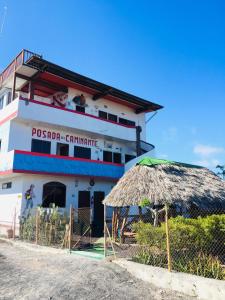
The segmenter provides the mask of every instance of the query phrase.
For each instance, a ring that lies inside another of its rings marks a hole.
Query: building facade
[[[146,141],[145,114],[163,108],[159,105],[129,94],[73,72],[45,60],[41,56],[31,52],[23,50],[0,75],[0,220],[0,231],[11,227],[12,221],[16,214],[17,223],[26,210],[26,192],[32,188],[32,201],[34,206],[41,205],[47,208],[53,203],[62,208],[67,208],[71,205],[76,208],[83,207],[92,207],[94,222],[100,222],[103,215],[103,208],[101,201],[124,173],[126,163],[147,152],[152,151],[154,147]]]

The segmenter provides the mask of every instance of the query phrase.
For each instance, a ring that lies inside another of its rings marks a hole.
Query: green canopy
[[[154,158],[150,157],[146,157],[142,159],[136,164],[139,165],[152,166],[159,165],[163,165],[167,164],[180,166],[194,168],[203,168],[203,167],[195,165],[194,165],[183,163],[178,162],[174,161],[167,160]]]

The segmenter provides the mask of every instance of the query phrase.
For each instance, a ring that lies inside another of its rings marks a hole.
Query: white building
[[[33,183],[34,191],[33,204],[47,207],[54,202],[57,206],[68,208],[71,204],[75,207],[93,207],[94,222],[100,228],[103,224],[103,206],[100,202],[123,174],[125,163],[138,156],[153,149],[152,145],[146,142],[145,114],[163,108],[161,106],[85,77],[45,60],[39,55],[23,50],[0,75],[0,203],[0,233],[11,227],[15,212],[18,224],[19,218],[23,213],[26,205],[24,195]]]

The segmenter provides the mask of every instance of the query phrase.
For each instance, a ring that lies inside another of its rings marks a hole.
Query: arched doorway
[[[65,207],[66,203],[66,185],[63,184],[59,182],[49,182],[45,184],[44,183],[43,189],[42,206],[45,207],[50,207],[54,202],[55,206],[61,207]]]

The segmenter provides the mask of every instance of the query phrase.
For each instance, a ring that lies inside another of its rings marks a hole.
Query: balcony
[[[4,82],[12,76],[14,72],[16,72],[20,66],[27,64],[32,57],[36,57],[41,58],[42,56],[27,50],[22,50],[16,57],[3,71],[0,75],[0,86],[1,88],[4,83]]]
[[[117,180],[123,175],[124,171],[124,165],[120,164],[108,163],[99,161],[69,157],[65,157],[61,156],[44,154],[25,151],[15,150],[5,154],[1,154],[1,161],[4,157],[4,163],[0,167],[0,173],[3,174],[15,173],[34,174],[52,175],[63,176],[78,176],[100,178],[104,179]]]
[[[47,125],[61,126],[70,129],[76,129],[85,133],[91,133],[95,134],[99,136],[103,136],[129,141],[135,141],[136,137],[136,130],[134,126],[129,126],[102,119],[96,116],[79,112],[72,110],[60,107],[55,106],[41,102],[33,100],[28,101],[22,98],[17,98],[0,112],[0,123],[10,118],[10,116],[18,120],[42,123],[46,126]]]

